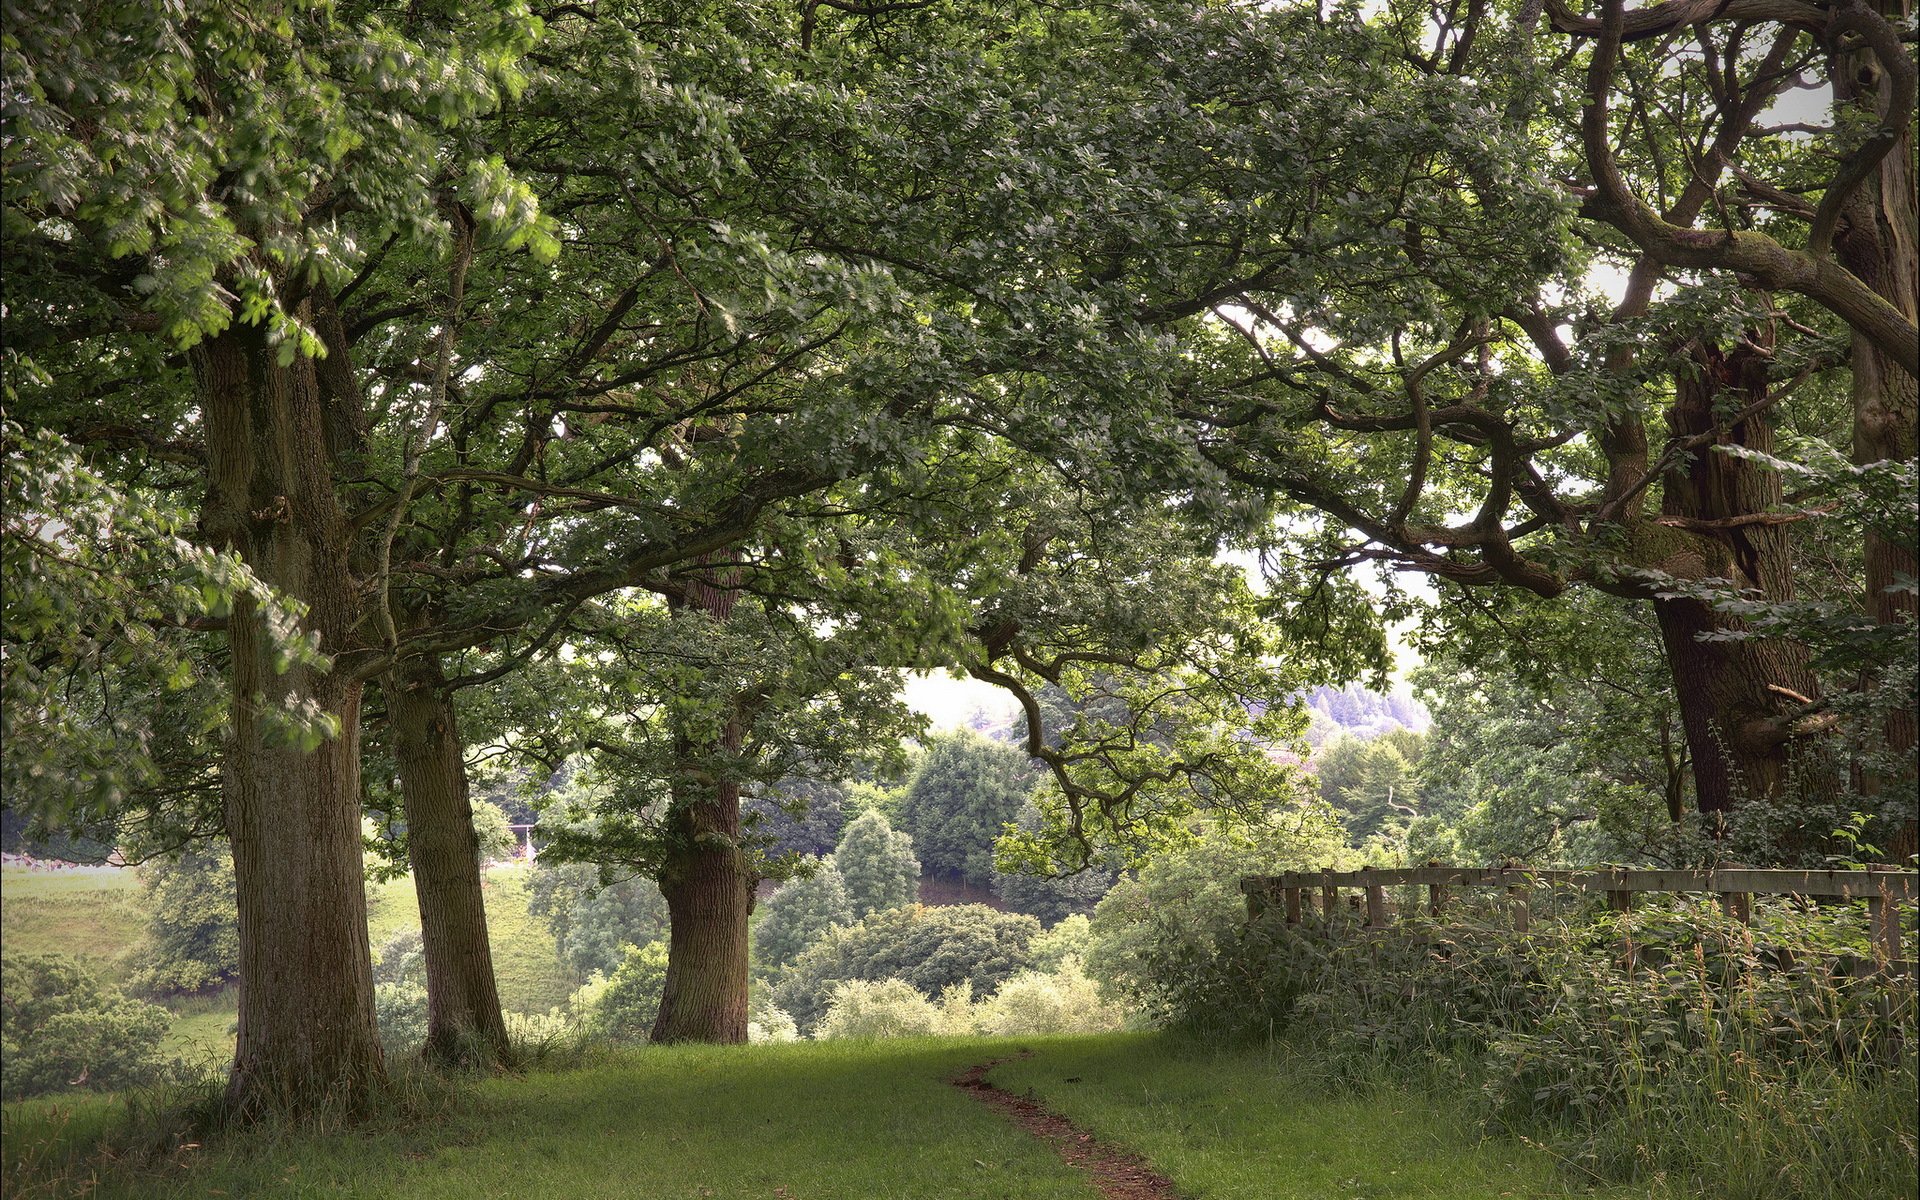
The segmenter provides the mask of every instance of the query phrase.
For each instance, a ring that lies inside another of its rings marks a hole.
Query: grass
[[[1261,1053],[1215,1053],[1162,1033],[1019,1040],[937,1039],[716,1047],[646,1047],[596,1058],[591,1068],[488,1079],[420,1119],[334,1133],[295,1135],[272,1129],[218,1139],[196,1149],[169,1147],[141,1169],[73,1157],[76,1149],[111,1125],[96,1099],[14,1105],[7,1110],[7,1192],[20,1200],[80,1191],[106,1200],[211,1196],[545,1200],[602,1194],[670,1200],[1094,1200],[1094,1190],[1045,1145],[945,1081],[971,1064],[1032,1048],[1034,1058],[997,1067],[992,1079],[1018,1091],[1027,1087],[1089,1128],[1133,1146],[1194,1198],[1479,1200],[1567,1195],[1542,1151],[1519,1144],[1477,1143],[1451,1122],[1442,1099],[1386,1087],[1338,1098]],[[1643,1194],[1613,1190],[1608,1200]]]
[[[1009,1091],[1028,1093],[1082,1127],[1142,1153],[1186,1195],[1214,1200],[1480,1200],[1589,1194],[1613,1198],[1663,1194],[1622,1188],[1586,1193],[1573,1189],[1541,1148],[1513,1141],[1482,1140],[1447,1097],[1384,1081],[1360,1088],[1324,1082],[1283,1052],[1206,1046],[1173,1033],[1137,1033],[1050,1041],[1033,1058],[1002,1064],[988,1078]]]
[[[104,980],[123,987],[139,966],[145,938],[145,918],[137,874],[130,869],[102,868],[38,872],[11,867],[0,872],[0,939],[10,955],[64,954],[80,960]]]

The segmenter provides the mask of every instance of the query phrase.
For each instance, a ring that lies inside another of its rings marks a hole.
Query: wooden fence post
[[[1371,928],[1383,928],[1386,924],[1386,917],[1384,887],[1376,883],[1370,883],[1365,887],[1366,907],[1366,925]]]
[[[1528,932],[1530,921],[1530,902],[1527,888],[1520,886],[1509,886],[1506,891],[1509,898],[1513,928],[1516,933],[1524,934]]]
[[[1606,894],[1609,909],[1623,914],[1631,911],[1633,893],[1628,890],[1608,890]],[[1630,976],[1637,970],[1637,949],[1633,943],[1629,933],[1621,939],[1621,960],[1626,971]]]
[[[1301,923],[1302,913],[1302,889],[1298,887],[1286,887],[1284,891],[1285,923],[1290,926],[1296,926]]]
[[[1332,871],[1329,867],[1324,874],[1321,889],[1322,911],[1324,919],[1329,922],[1334,921],[1339,900],[1337,888],[1331,880]]]
[[[1429,886],[1429,911],[1431,916],[1436,917],[1441,916],[1448,900],[1448,889],[1443,885],[1435,884]]]

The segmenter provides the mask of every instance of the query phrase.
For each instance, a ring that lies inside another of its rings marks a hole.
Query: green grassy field
[[[237,1136],[162,1157],[159,1169],[95,1171],[83,1164],[58,1167],[62,1147],[85,1143],[112,1123],[100,1099],[10,1106],[6,1129],[8,1193],[24,1199],[68,1192],[91,1179],[90,1196],[176,1198],[211,1196],[557,1200],[599,1195],[670,1200],[1093,1200],[1096,1192],[1045,1145],[946,1081],[969,1065],[1031,1048],[1034,1057],[996,1069],[995,1082],[1035,1093],[1093,1130],[1139,1149],[1190,1198],[1479,1200],[1570,1195],[1542,1151],[1517,1143],[1477,1143],[1447,1117],[1445,1099],[1389,1089],[1337,1099],[1263,1054],[1219,1055],[1159,1033],[1008,1041],[973,1039],[707,1047],[648,1047],[611,1055],[588,1069],[492,1079],[405,1126],[296,1137],[276,1131]],[[1615,1190],[1598,1194],[1616,1200],[1645,1193]]]
[[[7,954],[63,954],[80,959],[104,980],[125,987],[146,954],[145,916],[138,873],[130,869],[42,871],[8,868],[0,876],[0,931]],[[491,942],[503,1007],[511,1012],[543,1013],[567,1000],[575,985],[545,924],[526,911],[530,897],[527,866],[511,865],[489,869],[484,878]],[[211,996],[170,999],[165,1003],[174,1017],[166,1043],[167,1052],[194,1062],[230,1057],[238,997],[229,989]],[[368,884],[370,942],[376,951],[396,932],[419,927],[418,911],[410,876]]]
[[[10,867],[0,871],[0,941],[9,955],[64,954],[82,961],[104,980],[123,986],[138,967],[146,920],[137,875],[133,870],[106,868],[60,871],[34,871]]]

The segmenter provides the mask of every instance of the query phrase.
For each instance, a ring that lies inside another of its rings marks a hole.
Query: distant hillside
[[[1361,739],[1371,739],[1396,728],[1405,728],[1424,733],[1430,723],[1430,716],[1425,707],[1407,691],[1398,689],[1390,693],[1373,692],[1354,683],[1339,688],[1320,686],[1299,695],[1308,708],[1311,719],[1307,739],[1314,748],[1342,733]]]

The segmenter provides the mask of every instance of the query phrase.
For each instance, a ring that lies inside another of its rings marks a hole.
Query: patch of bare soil
[[[1123,1148],[1103,1143],[1031,1098],[1014,1095],[988,1082],[984,1076],[994,1067],[1012,1058],[1002,1058],[977,1065],[949,1081],[986,1105],[1001,1112],[1032,1135],[1049,1143],[1066,1163],[1088,1174],[1105,1200],[1180,1200],[1172,1181],[1155,1171],[1145,1159]],[[1013,1058],[1030,1057],[1029,1051]]]

